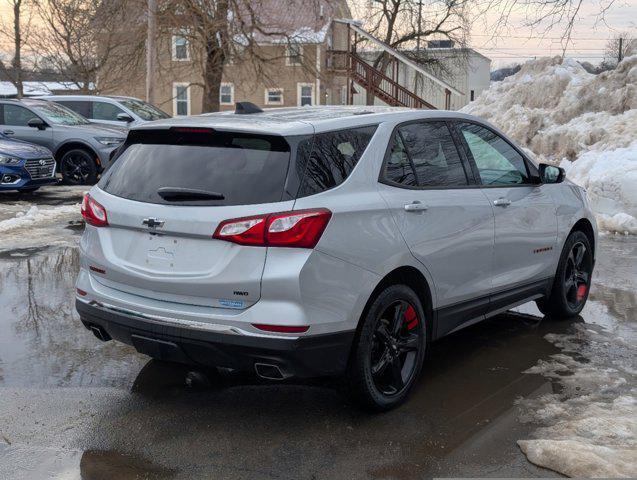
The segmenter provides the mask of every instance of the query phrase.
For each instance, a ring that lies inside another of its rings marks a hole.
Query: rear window
[[[99,187],[110,194],[136,201],[161,204],[198,205],[239,205],[277,202],[283,199],[290,158],[290,146],[283,137],[208,131],[197,129],[184,129],[185,132],[132,131],[127,141],[128,145],[99,183]],[[218,194],[218,198],[190,198],[184,197],[166,198],[157,192],[163,188],[196,190]]]
[[[335,187],[344,182],[354,168],[361,157],[374,134],[377,126],[367,126],[359,128],[320,133],[300,143],[296,160],[296,168],[301,180],[298,197],[302,197],[318,193]]]

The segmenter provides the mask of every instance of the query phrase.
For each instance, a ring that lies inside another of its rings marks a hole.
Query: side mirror
[[[563,168],[555,166],[541,163],[543,164],[539,164],[539,173],[542,183],[550,184],[563,182],[565,178],[565,171]]]
[[[27,123],[28,127],[36,128],[40,130],[45,130],[47,126],[47,124],[40,118],[31,118]]]
[[[129,123],[133,122],[134,120],[131,116],[125,113],[118,113],[116,117],[118,121],[121,121]]]

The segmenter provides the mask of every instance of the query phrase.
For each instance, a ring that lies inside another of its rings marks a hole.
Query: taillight
[[[265,215],[232,219],[221,222],[214,233],[213,238],[243,245],[283,247],[312,248],[317,244],[331,217],[331,211],[322,208],[317,209],[282,212]]]
[[[303,333],[309,331],[309,326],[301,326],[281,325],[259,324],[251,324],[256,328],[263,331],[279,333]]]
[[[95,200],[87,193],[84,197],[81,208],[81,213],[86,223],[98,227],[108,226],[107,214],[105,208]]]

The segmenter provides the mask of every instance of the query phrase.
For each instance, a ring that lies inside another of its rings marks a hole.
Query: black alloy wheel
[[[76,149],[65,153],[60,162],[60,170],[64,182],[73,185],[92,184],[96,182],[97,178],[97,168],[94,160],[88,151]]]

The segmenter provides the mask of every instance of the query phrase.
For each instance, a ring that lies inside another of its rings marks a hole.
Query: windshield
[[[169,115],[158,108],[152,105],[142,101],[134,99],[124,99],[118,101],[123,105],[144,120],[149,121],[171,118]]]
[[[86,118],[61,105],[49,102],[44,103],[34,103],[30,105],[36,112],[44,117],[50,123],[62,125],[85,125],[90,123]]]
[[[290,146],[283,137],[220,132],[208,133],[141,132],[132,132],[129,138],[132,142],[121,154],[99,183],[100,188],[113,195],[141,202],[162,204],[201,205],[238,205],[268,203],[281,201],[285,194],[285,184],[290,158]],[[166,189],[173,191],[203,191],[209,194],[190,198],[180,195],[167,196],[163,194]]]

